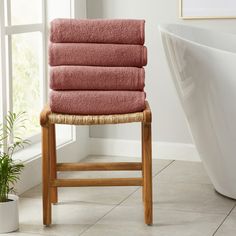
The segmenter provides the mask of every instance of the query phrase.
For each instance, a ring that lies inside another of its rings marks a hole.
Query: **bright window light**
[[[13,111],[15,112],[26,111],[28,115],[27,129],[25,133],[25,137],[30,137],[40,132],[39,117],[39,112],[41,108],[40,89],[40,61],[42,60],[41,55],[42,47],[41,36],[39,32],[35,32],[31,33],[17,34],[12,36],[12,71],[13,87],[12,91],[13,101]]]
[[[42,21],[42,1],[40,0],[7,0],[11,2],[10,4],[11,6],[11,24],[14,25],[21,25],[28,24],[41,23]]]
[[[72,12],[72,6],[71,2],[73,1],[65,0],[60,0],[60,4],[59,5],[58,0],[48,0],[48,20],[49,22],[54,19],[57,18],[69,18],[73,17]]]

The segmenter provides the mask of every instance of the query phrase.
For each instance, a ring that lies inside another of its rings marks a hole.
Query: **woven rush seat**
[[[49,106],[45,106],[45,107],[41,114],[40,121],[42,127],[48,123],[53,124],[60,124],[81,125],[95,125],[116,124],[122,123],[143,122],[148,122],[148,119],[150,119],[150,108],[148,103],[146,100],[146,109],[142,112],[130,113],[124,114],[102,115],[78,115],[60,114],[51,112],[50,108]]]

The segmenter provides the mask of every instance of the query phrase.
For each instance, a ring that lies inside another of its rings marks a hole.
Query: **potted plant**
[[[19,180],[20,174],[24,166],[21,162],[13,159],[13,155],[16,150],[24,147],[24,145],[28,143],[28,140],[25,140],[20,137],[22,133],[26,128],[25,126],[26,118],[26,113],[24,112],[17,113],[9,112],[5,118],[4,124],[0,124],[0,233],[12,232],[19,228],[18,203],[18,196],[14,195],[15,191],[14,184]]]

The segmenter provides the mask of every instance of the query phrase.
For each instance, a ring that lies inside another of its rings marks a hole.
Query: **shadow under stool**
[[[40,116],[40,122],[42,129],[42,159],[43,205],[43,224],[48,226],[52,223],[51,204],[58,202],[58,187],[76,187],[107,186],[143,186],[143,198],[145,223],[152,226],[153,220],[152,185],[152,148],[151,127],[152,117],[151,110],[147,101],[146,102],[146,109],[142,112],[112,115],[73,115],[52,113],[48,105],[43,109]],[[99,125],[112,124],[131,123],[134,122],[141,122],[142,150],[142,158],[141,162],[86,163],[57,163],[56,152],[55,127],[56,124],[78,125]],[[142,177],[132,178],[109,178],[79,179],[61,179],[57,178],[57,171],[138,171],[136,170],[142,171]]]

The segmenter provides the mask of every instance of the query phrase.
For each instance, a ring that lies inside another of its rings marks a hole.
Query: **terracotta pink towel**
[[[49,63],[51,66],[66,65],[79,65],[102,66],[116,66],[120,67],[124,66],[131,67],[141,67],[147,65],[147,50],[145,46],[137,45],[108,44],[78,43],[51,43],[49,46]]]
[[[103,67],[81,66],[58,66],[50,68],[50,88],[54,90],[137,90],[142,91],[144,88],[144,77],[145,77],[143,68],[127,67]]]
[[[50,95],[50,105],[52,112],[59,113],[70,114],[93,115],[120,114],[125,113],[129,113],[143,111],[145,107],[145,93],[137,91],[55,91],[51,90]]]
[[[137,20],[105,19],[88,19],[84,20],[72,19],[56,19],[51,22],[50,34],[50,38],[51,42],[61,42],[65,43],[69,42],[76,43],[106,43],[129,44],[135,44],[144,45],[144,28],[145,20]]]

